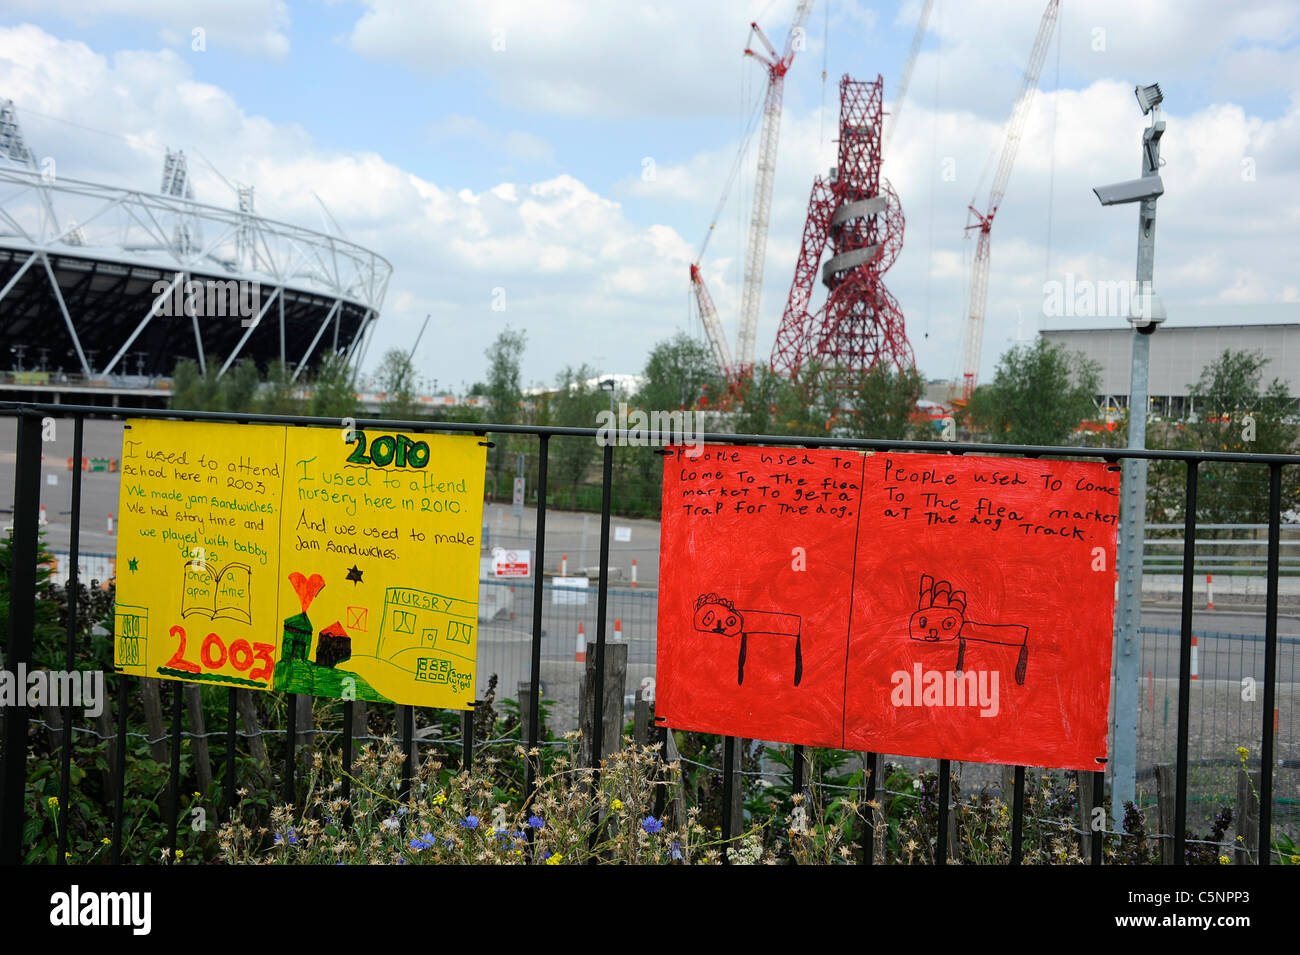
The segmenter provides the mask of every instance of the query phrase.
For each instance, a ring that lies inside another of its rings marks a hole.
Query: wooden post
[[[160,696],[160,680],[156,678],[141,678],[140,683],[142,701],[145,712],[147,732],[149,736],[151,752],[155,761],[164,766],[169,766],[169,750],[168,741],[169,735],[164,725]]]
[[[300,758],[310,761],[310,748],[314,741],[313,698],[308,693],[296,694],[296,734],[297,738],[295,742]]]
[[[1238,769],[1237,782],[1237,798],[1235,819],[1236,848],[1234,854],[1236,865],[1252,865],[1251,848],[1259,845],[1259,809],[1258,789],[1260,782],[1259,772],[1250,773],[1243,767]]]
[[[1160,842],[1161,864],[1172,865],[1175,859],[1174,846],[1175,812],[1175,784],[1172,764],[1162,763],[1155,767],[1156,776],[1159,825],[1160,831],[1163,837]]]
[[[957,839],[957,800],[953,798],[952,788],[949,792],[943,795],[948,801],[947,828],[948,862],[959,860],[960,856]],[[955,787],[959,786],[960,763],[955,761],[951,765],[951,775],[950,786]]]
[[[605,664],[601,760],[621,747],[628,644],[610,642],[605,645]],[[592,765],[590,742],[594,733],[595,702],[586,688],[594,685],[596,655],[593,644],[588,643],[586,673],[581,683],[580,692],[582,743],[582,765]]]
[[[633,724],[634,730],[633,734],[634,742],[639,748],[649,745],[653,712],[652,704],[638,693],[635,704]]]
[[[56,754],[61,750],[62,742],[62,732],[63,722],[61,708],[47,704],[42,707],[43,715],[43,720],[46,724],[47,733],[50,739],[51,751]],[[22,688],[20,692],[26,689]]]
[[[519,680],[517,684],[517,692],[516,697],[520,718],[520,743],[526,747],[530,736],[529,728],[531,712],[531,701],[532,685],[530,680]]]
[[[670,796],[670,802],[673,819],[680,824],[686,820],[685,773],[678,775],[682,783],[674,789]],[[674,731],[670,729],[666,731],[666,743],[664,757],[665,761],[670,764],[675,762],[680,765],[681,756],[676,746]]]
[[[728,838],[736,838],[744,829],[743,811],[744,799],[744,779],[743,772],[744,754],[747,748],[747,740],[737,737],[735,741],[735,761],[731,791],[731,810],[730,815],[731,829],[729,833],[723,834]]]
[[[115,772],[117,743],[112,699],[106,692],[106,698],[100,713],[95,719],[95,726],[105,750],[106,761],[103,773],[104,791],[109,802],[116,802],[116,776]]]
[[[368,720],[367,703],[363,700],[355,700],[353,707],[353,724],[351,728],[352,735],[355,740],[369,735],[368,726]]]
[[[201,691],[197,684],[185,684],[184,691],[187,719],[191,729],[191,749],[194,756],[196,772],[200,790],[206,798],[212,783],[212,772],[202,706]]]
[[[249,751],[270,779],[271,768],[265,744],[262,738],[256,707],[249,690],[237,690],[237,707],[248,741]]]
[[[1089,859],[1091,851],[1091,811],[1093,804],[1093,773],[1084,771],[1076,771],[1076,780],[1078,799],[1078,805],[1077,809],[1080,833],[1078,839],[1080,856],[1085,859]]]

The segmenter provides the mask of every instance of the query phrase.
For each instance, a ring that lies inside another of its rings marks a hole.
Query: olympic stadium
[[[58,400],[86,404],[155,405],[166,401],[175,363],[186,358],[220,374],[247,358],[264,370],[274,360],[284,361],[296,380],[306,378],[332,352],[359,364],[381,309],[393,266],[382,256],[340,237],[255,215],[252,187],[238,186],[236,209],[195,202],[184,152],[167,150],[157,193],[57,176],[24,139],[13,101],[0,100],[0,397],[9,400]]]

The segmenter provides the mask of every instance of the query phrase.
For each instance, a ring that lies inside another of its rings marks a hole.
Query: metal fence
[[[1278,636],[1282,469],[1300,466],[1300,456],[1039,447],[784,436],[705,434],[708,443],[839,448],[879,451],[1101,459],[1110,463],[1133,458],[1182,462],[1185,470],[1178,628],[1145,627],[1139,740],[1145,766],[1169,759],[1176,763],[1172,859],[1184,861],[1189,817],[1189,783],[1201,767],[1234,759],[1221,749],[1224,740],[1258,740],[1260,864],[1270,862],[1276,810],[1296,804],[1295,655],[1296,638]],[[629,644],[629,687],[654,672],[658,608],[654,591],[636,587],[611,559],[614,445],[601,448],[599,527],[590,546],[596,555],[592,586],[581,592],[545,579],[558,564],[548,533],[548,466],[552,440],[598,440],[596,429],[366,419],[356,427],[411,432],[469,432],[485,436],[511,434],[536,442],[538,493],[530,539],[534,577],[516,582],[485,580],[480,587],[479,690],[495,674],[500,698],[517,696],[526,720],[529,750],[538,745],[540,702],[557,698],[547,673],[571,674],[580,639],[595,644],[595,698],[603,698],[605,649],[615,639]],[[1244,462],[1267,472],[1269,522],[1264,529],[1262,634],[1198,632],[1193,623],[1197,549],[1197,467],[1206,462]],[[296,416],[217,414],[0,402],[0,418],[16,422],[9,625],[3,665],[12,672],[32,661],[42,487],[42,427],[50,419],[72,422],[74,459],[81,459],[87,421],[133,417],[337,427],[337,420]],[[5,714],[0,770],[0,864],[21,860],[29,732],[45,722],[22,701]],[[71,670],[77,649],[76,584],[102,574],[107,554],[80,551],[83,522],[83,471],[72,469],[67,547],[56,564],[56,573],[71,585],[65,658]],[[117,719],[113,768],[117,783],[112,859],[120,862],[123,781],[126,775],[129,694],[135,677],[116,677]],[[164,816],[175,848],[183,730],[179,682],[172,693],[170,797]],[[1025,767],[1013,767],[1011,861],[1021,860],[1025,802]],[[226,807],[235,805],[236,690],[230,689],[225,734],[226,742]],[[69,705],[63,713],[59,812],[69,803],[74,712]],[[282,779],[290,802],[295,780],[296,707],[291,696],[284,732],[287,750]],[[937,860],[946,860],[949,801],[939,801]],[[1246,676],[1258,683],[1259,706],[1231,705]],[[603,713],[596,707],[590,753],[601,753],[603,737],[621,728],[604,726]],[[729,785],[738,770],[736,746],[726,738],[721,773]],[[407,753],[415,747],[413,707],[404,707],[400,721]],[[472,761],[475,741],[471,712],[463,718],[462,757]],[[804,787],[802,750],[796,746],[790,785],[796,792]],[[1104,772],[1090,774],[1093,808],[1103,805]],[[860,756],[873,783],[885,754],[869,753]],[[953,768],[949,760],[936,760],[941,792],[947,792]],[[1093,830],[1090,838],[1091,862],[1101,863],[1103,831]],[[344,771],[351,767],[353,734],[343,732]],[[731,832],[730,799],[723,798],[723,831]],[[353,726],[352,702],[344,702],[343,726]],[[534,768],[530,760],[524,792],[532,791]],[[649,448],[632,448],[621,453],[653,454]],[[1279,794],[1278,774],[1289,773]],[[105,738],[104,731],[76,728]]]

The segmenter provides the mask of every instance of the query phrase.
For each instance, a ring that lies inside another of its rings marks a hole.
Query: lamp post
[[[1114,693],[1111,764],[1112,776],[1112,819],[1123,819],[1123,803],[1135,800],[1137,714],[1141,648],[1141,596],[1147,467],[1145,459],[1125,459],[1122,466],[1121,497],[1122,516],[1117,565],[1119,584],[1118,623],[1114,659]],[[1151,115],[1151,123],[1143,132],[1141,178],[1094,188],[1102,206],[1139,202],[1136,299],[1130,303],[1128,319],[1133,328],[1128,440],[1129,450],[1145,450],[1150,346],[1150,337],[1167,316],[1163,305],[1152,289],[1156,201],[1164,191],[1159,172],[1160,140],[1167,126],[1158,113],[1163,96],[1158,84],[1136,87],[1135,94],[1145,115]]]

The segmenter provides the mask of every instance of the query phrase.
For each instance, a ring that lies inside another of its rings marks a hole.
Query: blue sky
[[[484,1],[477,3],[102,0],[11,0],[0,4],[0,96],[14,98],[30,144],[76,177],[156,189],[164,144],[206,157],[226,176],[255,184],[261,213],[319,228],[314,189],[350,238],[386,256],[396,268],[368,366],[387,348],[409,343],[427,313],[434,317],[417,357],[427,377],[456,389],[483,376],[483,351],[506,324],[528,332],[525,378],[550,382],[563,365],[588,362],[610,372],[636,372],[652,344],[689,325],[687,267],[705,232],[763,77],[741,54],[753,17],[780,47],[795,0],[625,3]],[[981,376],[989,376],[1000,352],[1039,327],[1046,281],[1128,279],[1133,273],[1134,209],[1100,209],[1089,187],[1136,175],[1143,119],[1131,95],[1134,83],[1160,80],[1166,94],[1165,182],[1157,244],[1157,285],[1175,323],[1186,313],[1228,322],[1249,320],[1251,305],[1300,302],[1293,250],[1300,213],[1300,6],[1283,2],[1065,0],[1015,171],[996,225]],[[996,152],[1045,2],[938,0],[885,168],[908,216],[904,249],[885,282],[901,303],[920,369],[930,378],[954,373],[964,328],[970,248],[961,228],[981,171]],[[883,77],[891,102],[921,4],[818,1],[787,83],[758,344],[759,357],[768,354],[789,286],[812,178],[832,161],[838,76]],[[749,156],[702,265],[732,339],[753,167]],[[198,199],[231,206],[230,189],[195,163]],[[489,307],[496,288],[507,292],[504,312]],[[654,181],[641,179],[646,159],[654,162]]]

